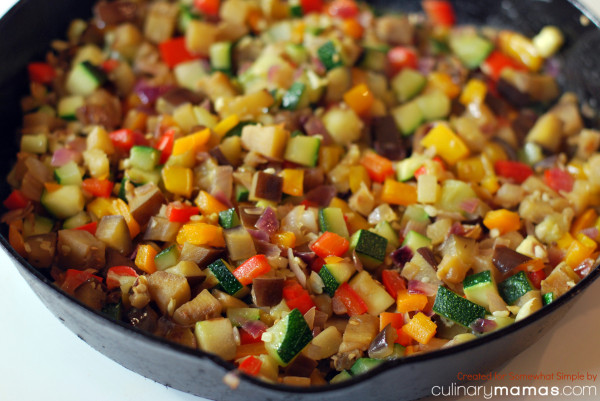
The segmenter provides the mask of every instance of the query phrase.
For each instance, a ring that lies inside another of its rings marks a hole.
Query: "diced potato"
[[[342,342],[342,336],[336,327],[332,326],[329,326],[315,337],[311,343],[319,348],[317,353],[310,356],[318,360],[327,358],[337,353],[339,349]]]
[[[212,24],[198,20],[192,20],[189,24],[185,36],[186,46],[189,51],[193,53],[197,53],[203,55],[208,55],[210,47],[217,39],[218,27]]]
[[[426,236],[432,240],[432,245],[436,245],[441,244],[445,240],[446,236],[450,229],[453,223],[451,219],[447,218],[437,218],[435,222],[427,226]]]
[[[94,148],[83,152],[84,163],[88,169],[89,173],[91,177],[96,178],[103,179],[108,177],[110,173],[110,166],[108,158],[106,153],[100,149]]]
[[[190,103],[184,103],[176,108],[173,112],[173,118],[177,124],[181,129],[185,133],[189,133],[193,127],[198,125],[198,123],[193,107]]]
[[[195,262],[187,260],[182,260],[174,266],[167,268],[165,271],[169,273],[180,275],[187,278],[196,278],[205,277],[206,275],[199,267]]]
[[[132,61],[134,59],[138,49],[143,40],[143,36],[137,27],[131,23],[125,23],[117,26],[114,30],[114,40],[111,44],[112,49],[117,52],[125,58]]]
[[[384,288],[381,284],[374,280],[370,274],[365,271],[360,271],[349,283],[350,287],[361,297],[367,306],[367,311],[370,315],[377,316],[391,306],[395,301]]]
[[[221,117],[225,118],[235,114],[241,120],[250,120],[255,119],[264,114],[265,109],[271,106],[274,102],[273,96],[267,90],[261,90],[259,91],[230,99],[229,99],[220,106],[217,105],[217,109]],[[219,97],[223,97],[223,92],[219,91]]]
[[[362,121],[352,109],[339,107],[332,107],[322,116],[323,123],[335,142],[341,145],[347,145],[360,139],[364,125]]]
[[[211,293],[218,301],[221,305],[223,310],[227,311],[226,310],[230,308],[244,308],[248,306],[248,305],[239,299],[228,294],[222,291],[216,289],[212,289]]]
[[[272,159],[281,160],[289,137],[289,132],[284,129],[282,125],[272,125],[268,126],[254,125],[248,125],[243,128],[241,139],[243,147],[250,151],[254,151]]]
[[[104,128],[100,126],[96,126],[88,135],[86,139],[87,150],[96,149],[100,149],[108,155],[113,154],[115,150],[111,140],[110,139],[108,134]]]
[[[539,118],[527,135],[526,142],[534,142],[551,152],[555,153],[558,151],[562,141],[563,135],[563,122],[554,113],[547,113]]]
[[[470,268],[470,266],[462,260],[459,256],[455,255],[446,254],[438,265],[437,276],[440,280],[450,284],[458,284],[462,282]]]
[[[217,319],[201,321],[196,323],[195,330],[195,335],[200,349],[219,356],[225,360],[232,360],[235,356],[237,347],[233,335],[233,328],[230,320],[225,318],[217,318]]]
[[[221,315],[222,307],[219,301],[214,297],[210,293],[206,288],[192,300],[182,305],[176,309],[172,319],[177,323],[183,325],[190,325],[200,321],[218,317]]]
[[[148,14],[145,19],[144,34],[151,42],[158,44],[170,38],[174,33],[179,7],[177,4],[170,3],[166,1],[158,1],[150,4]]]
[[[190,300],[191,294],[190,288],[187,279],[180,275],[168,273],[164,271],[158,271],[148,276],[149,291],[152,299],[157,305],[163,314],[171,316],[177,308]]]
[[[437,176],[430,174],[423,174],[418,177],[417,182],[417,197],[419,203],[428,203],[432,204],[436,202],[440,191],[440,187],[437,182]]]
[[[542,294],[553,293],[555,297],[560,297],[574,286],[580,281],[580,277],[573,270],[573,269],[564,262],[561,262],[558,266],[557,265],[547,278],[541,282],[541,290]]]
[[[132,249],[132,241],[128,225],[123,216],[119,215],[111,215],[107,216],[103,216],[97,226],[96,233],[96,237],[105,243],[108,247],[116,250],[123,255],[127,255],[131,253]]]

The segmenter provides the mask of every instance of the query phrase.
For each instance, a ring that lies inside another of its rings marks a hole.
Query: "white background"
[[[83,400],[154,401],[202,401],[203,399],[168,388],[127,370],[91,348],[62,325],[45,307],[29,288],[5,253],[0,251],[0,343],[0,401],[79,401]],[[600,279],[576,302],[567,317],[552,331],[497,373],[503,374],[529,374],[544,373],[589,374],[600,375]],[[485,385],[515,384],[539,386],[550,385],[595,385],[600,395],[600,377],[595,382],[587,380],[573,383],[562,381],[534,381],[516,382],[491,380]],[[494,400],[522,400],[563,399],[562,397],[507,397]],[[596,12],[600,16],[600,0],[580,0]],[[0,16],[14,4],[14,0],[0,0]],[[578,400],[591,400],[593,397],[571,397]],[[457,400],[468,400],[474,398],[466,397]]]

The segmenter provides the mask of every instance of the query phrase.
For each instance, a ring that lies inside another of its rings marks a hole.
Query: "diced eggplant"
[[[374,339],[369,346],[368,351],[368,356],[371,358],[382,359],[389,356],[393,353],[394,348],[394,344],[398,336],[396,330],[389,323],[385,328],[376,335]]]
[[[82,230],[59,230],[58,235],[57,247],[58,255],[58,265],[65,269],[75,269],[79,270],[92,269],[100,269],[104,267],[105,263],[105,251],[106,247],[104,243],[89,232]]]
[[[88,281],[81,285],[75,290],[74,295],[75,297],[86,305],[93,309],[97,310],[101,310],[105,303],[106,298],[106,294],[102,288],[101,284],[94,279]]]
[[[286,376],[305,377],[310,377],[312,373],[317,366],[317,361],[306,356],[301,353],[286,367],[285,372]]]
[[[217,259],[223,254],[223,250],[208,247],[198,246],[192,244],[187,241],[183,246],[180,255],[180,261],[191,261],[197,264],[200,268],[204,268]]]
[[[106,248],[106,258],[105,256],[106,263],[106,269],[115,266],[126,266],[136,268],[135,262],[128,257],[111,248]]]
[[[245,260],[253,256],[257,253],[253,239],[245,227],[240,225],[234,228],[224,230],[224,235],[230,259],[233,261],[238,261]]]
[[[152,333],[156,330],[158,318],[157,313],[153,309],[148,306],[140,309],[134,307],[128,310],[126,318],[127,320],[132,326],[148,332]]]
[[[203,97],[197,93],[185,88],[180,87],[176,87],[168,91],[160,97],[170,104],[175,107],[179,106],[183,104],[189,103],[193,105],[198,105],[204,101],[204,97]]]
[[[274,306],[281,302],[284,279],[282,278],[272,278],[258,277],[253,280],[252,291],[253,297],[257,306]]]
[[[158,216],[152,216],[149,220],[146,230],[144,233],[144,240],[155,241],[170,242],[174,242],[176,238],[178,232],[182,224],[175,222],[170,222],[167,218]]]
[[[391,160],[400,160],[406,158],[406,150],[402,135],[398,129],[394,119],[390,114],[382,117],[374,117],[372,120],[372,126],[371,131],[374,148],[377,152],[379,154]]]
[[[191,296],[191,291],[187,279],[180,275],[168,273],[164,271],[158,271],[148,276],[148,280],[150,295],[152,299],[157,305],[163,314],[167,315],[172,315],[178,307],[189,301]]]
[[[173,316],[173,320],[177,323],[183,325],[191,325],[199,321],[218,317],[221,315],[222,307],[220,303],[208,290],[205,289],[193,299],[177,308]]]
[[[94,14],[98,21],[106,25],[118,25],[127,22],[132,22],[136,19],[137,3],[130,1],[100,1],[94,8]]]
[[[129,255],[132,251],[132,242],[129,229],[124,217],[120,215],[103,216],[98,225],[96,231],[96,237],[105,243],[107,247],[114,249],[124,255]]]
[[[522,264],[531,260],[531,258],[527,256],[517,252],[505,246],[496,246],[492,259],[492,262],[497,269],[503,274],[509,273],[518,266]]]
[[[284,179],[274,174],[270,174],[259,171],[253,175],[252,187],[249,196],[251,200],[257,200],[262,199],[276,202],[280,202],[282,197],[283,181]]]
[[[165,200],[164,196],[160,190],[156,185],[149,183],[135,188],[131,197],[127,196],[131,213],[133,217],[140,225],[144,226],[149,220],[153,216],[157,214]]]
[[[57,237],[56,233],[49,233],[45,234],[34,235],[27,238],[24,246],[26,254],[26,258],[31,265],[37,268],[47,268],[51,266],[53,261],[56,250]]]

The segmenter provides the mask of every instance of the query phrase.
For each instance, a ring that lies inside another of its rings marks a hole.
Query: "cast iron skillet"
[[[372,399],[383,400],[410,400],[430,395],[431,387],[450,384],[459,372],[470,374],[489,372],[501,366],[536,341],[567,313],[576,297],[600,275],[600,269],[596,268],[571,291],[530,318],[476,340],[454,347],[387,363],[361,376],[339,384],[321,387],[297,388],[268,384],[252,378],[242,378],[236,391],[223,384],[223,376],[235,366],[210,355],[167,342],[123,323],[113,321],[64,294],[11,248],[6,238],[6,228],[2,227],[0,243],[25,279],[50,310],[70,329],[91,346],[127,368],[153,380],[186,392],[217,400],[304,400],[318,398],[322,400]],[[560,26],[567,38],[563,59],[564,71],[563,87],[575,91],[584,102],[596,107],[600,98],[600,33],[597,19],[575,1],[557,0],[453,0],[460,23],[473,23],[512,28],[531,36],[548,24]],[[3,128],[3,145],[0,149],[0,177],[6,177],[19,147],[17,132],[20,122],[19,99],[27,90],[25,67],[28,61],[42,58],[51,39],[63,37],[70,19],[90,17],[93,0],[22,0],[0,20],[0,110]],[[375,0],[373,5],[382,9],[419,11],[420,0],[389,1]],[[0,184],[0,199],[5,199],[9,191],[8,184]],[[588,123],[598,126],[595,117]],[[129,346],[136,343],[135,352]]]

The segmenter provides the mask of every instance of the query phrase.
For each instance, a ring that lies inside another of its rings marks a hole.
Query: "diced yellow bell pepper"
[[[114,205],[115,198],[109,198],[99,197],[87,204],[87,211],[92,214],[96,216],[98,220],[105,216],[119,214]]]
[[[135,238],[139,234],[140,230],[139,223],[135,220],[130,212],[129,206],[120,198],[113,199],[113,207],[116,213],[123,216],[129,229],[131,238]]]
[[[334,256],[329,256],[325,257],[325,264],[334,264],[342,262],[344,259],[340,257],[336,256],[332,255]]]
[[[482,157],[485,156],[491,164],[493,166],[496,161],[503,160],[507,160],[508,157],[505,151],[499,143],[494,142],[490,142],[486,143],[482,151]]]
[[[427,148],[435,148],[437,154],[448,164],[452,166],[460,160],[469,156],[469,150],[461,138],[454,133],[451,128],[444,124],[438,124],[433,128],[432,128],[426,136],[422,139],[421,144]]]
[[[180,155],[190,150],[192,150],[194,153],[200,151],[210,138],[211,134],[210,129],[205,129],[180,138],[175,140],[173,146],[172,155]]]
[[[541,56],[531,40],[523,35],[512,31],[504,30],[499,33],[498,40],[499,49],[508,56],[519,62],[534,72],[538,72],[542,65],[544,60]]]
[[[325,173],[329,172],[331,170],[338,164],[340,159],[344,152],[344,150],[341,146],[337,145],[322,145],[319,149],[319,167],[321,167]]]
[[[439,90],[443,92],[447,96],[451,99],[456,98],[460,94],[461,90],[460,86],[454,83],[450,75],[446,73],[442,72],[432,72],[427,76],[428,82],[428,86]]]
[[[220,137],[222,137],[228,132],[232,129],[240,122],[239,118],[236,114],[232,114],[219,122],[213,129],[214,133]]]
[[[480,182],[481,186],[485,189],[492,195],[496,193],[500,187],[500,185],[496,176],[492,176],[487,176]]]
[[[154,259],[158,252],[150,245],[146,244],[138,245],[135,261],[135,265],[141,270],[149,274],[156,272],[157,270]]]
[[[484,100],[487,92],[487,87],[485,83],[479,79],[473,78],[465,86],[459,99],[460,103],[466,106],[472,103],[482,104]]]
[[[166,190],[174,194],[188,197],[191,196],[193,181],[193,173],[190,168],[178,166],[165,166],[161,172],[163,182],[165,186]]]
[[[214,225],[198,222],[191,222],[193,223],[188,223],[182,226],[177,235],[176,242],[181,245],[187,243],[198,246],[203,245],[217,247],[225,247],[225,243],[223,235],[222,228]]]
[[[223,211],[227,210],[229,208],[214,197],[205,191],[200,191],[198,195],[195,200],[195,204],[199,207],[201,213],[206,216]]]
[[[479,182],[485,178],[486,174],[484,167],[481,160],[479,156],[474,156],[463,160],[459,160],[456,164],[456,171],[459,179],[463,181],[472,182]]]
[[[304,170],[300,169],[285,169],[279,174],[283,179],[283,183],[282,192],[289,195],[294,196],[303,196],[303,190]]]
[[[419,312],[406,324],[402,327],[402,331],[418,342],[422,344],[427,344],[434,336],[437,330],[437,326],[431,319],[421,312]]]
[[[411,294],[406,290],[402,290],[397,292],[397,312],[404,313],[423,310],[427,305],[428,299],[426,295],[422,294]]]
[[[272,243],[279,246],[286,248],[294,248],[296,240],[296,235],[292,232],[287,231],[283,232],[275,233],[271,238]]]
[[[362,83],[355,86],[346,92],[343,96],[345,103],[359,115],[364,115],[371,107],[375,99],[372,93],[368,87],[363,83]]]
[[[575,239],[570,233],[565,233],[557,242],[557,247],[558,245],[559,249],[566,250],[569,248]]]
[[[385,180],[381,194],[381,200],[386,203],[407,206],[417,203],[418,196],[416,187],[412,185],[396,181],[390,178]]]
[[[361,165],[350,166],[349,177],[349,183],[350,189],[352,193],[356,193],[361,187],[361,183],[364,182],[368,189],[371,187],[371,181],[367,171],[365,167]]]
[[[590,257],[593,253],[597,246],[596,242],[582,233],[580,233],[567,249],[567,253],[565,258],[565,262],[573,269],[574,269],[586,259]]]

